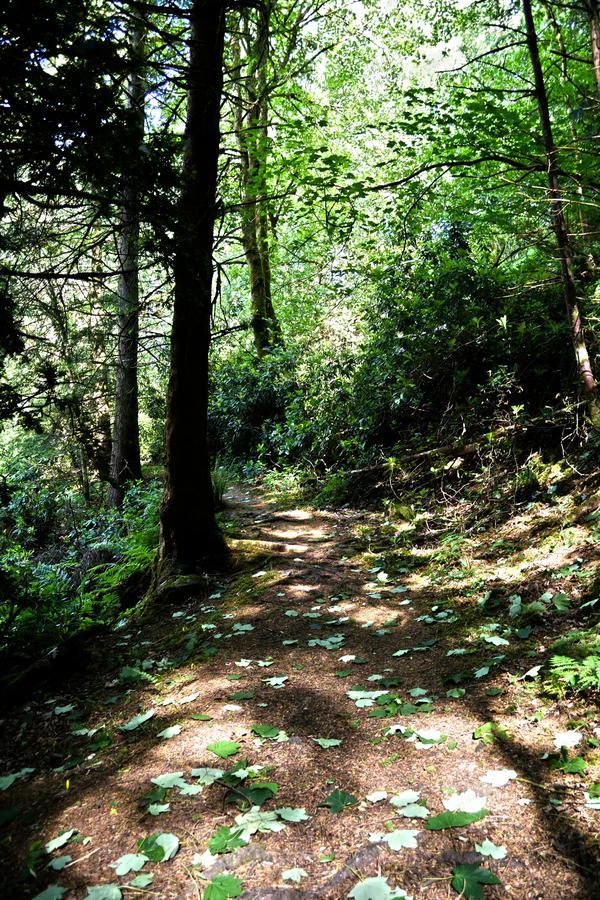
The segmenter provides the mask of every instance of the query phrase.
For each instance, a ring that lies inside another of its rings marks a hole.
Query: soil
[[[501,884],[484,886],[486,898],[600,898],[600,813],[586,805],[584,791],[599,780],[597,707],[588,699],[550,697],[541,693],[535,668],[547,661],[552,641],[580,623],[576,608],[588,595],[598,556],[590,522],[565,500],[518,506],[484,532],[460,532],[460,512],[453,523],[431,516],[413,524],[364,510],[289,509],[243,486],[229,493],[225,523],[240,562],[235,571],[210,582],[202,593],[97,637],[91,659],[4,714],[0,742],[3,775],[32,767],[0,795],[7,820],[1,831],[2,898],[34,897],[50,884],[66,887],[68,899],[84,897],[89,886],[119,884],[124,897],[196,898],[216,875],[231,874],[241,880],[246,898],[343,898],[363,879],[381,876],[416,899],[459,896],[451,884],[455,867],[475,863],[497,875]],[[179,771],[192,784],[191,768],[230,768],[241,759],[264,767],[259,777],[279,787],[261,809],[303,808],[309,818],[277,831],[254,834],[247,845],[197,865],[218,827],[233,826],[244,800],[218,781],[190,797],[170,788],[161,802],[170,808],[155,817],[147,812],[153,777]],[[485,801],[486,816],[466,826],[429,831],[426,818],[404,817],[389,799],[406,790],[416,791],[428,817],[442,813],[454,794],[472,790]],[[138,840],[160,831],[178,836],[179,851],[170,861],[147,862],[141,872],[155,876],[147,888],[126,887],[137,872],[119,877],[110,865],[125,854],[136,853]],[[508,614],[507,597],[519,593],[524,604],[549,590],[567,593],[571,608],[532,620],[532,634],[519,640]],[[555,736],[571,729],[583,736],[573,755],[586,756],[587,771],[572,775],[551,767]],[[405,705],[383,719],[372,714],[384,705],[357,706],[347,691],[380,689],[380,681],[398,678],[391,690]],[[398,829],[416,830],[417,848],[395,850],[369,837]],[[393,725],[440,732],[438,744],[385,732]],[[353,796],[354,803],[336,814],[322,804],[335,788]],[[71,840],[48,856],[34,850],[69,829],[77,829]],[[268,723],[287,733],[288,741],[261,740],[250,729]],[[124,665],[146,670],[151,679],[128,685],[119,680]],[[219,741],[238,742],[239,753],[223,760],[206,748]],[[497,788],[481,780],[491,769],[514,772],[507,785]],[[507,851],[501,860],[483,856],[475,848],[487,839]],[[473,735],[486,722],[506,729],[488,744]],[[155,715],[130,732],[118,727],[148,709]],[[338,649],[308,644],[342,633]],[[52,872],[48,859],[70,855],[66,867]],[[292,868],[306,873],[297,884],[281,877]],[[325,750],[314,738],[333,738],[342,742]],[[487,643],[482,637],[502,634],[509,643]],[[176,724],[182,731],[167,739],[158,734]],[[73,735],[76,729],[101,729],[92,735]],[[374,803],[366,797],[380,791],[388,796]],[[278,688],[263,679],[286,676]]]

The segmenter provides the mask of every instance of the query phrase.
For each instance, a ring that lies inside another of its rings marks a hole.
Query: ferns
[[[573,631],[553,644],[552,649],[562,651],[551,657],[546,677],[546,689],[553,695],[563,696],[569,692],[583,694],[583,693],[600,692],[600,634],[597,627],[586,630]]]

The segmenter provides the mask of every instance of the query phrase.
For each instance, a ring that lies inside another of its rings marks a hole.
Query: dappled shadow
[[[301,866],[311,872],[311,889],[321,882],[321,897],[346,896],[349,887],[327,882],[316,858],[334,850],[341,865],[367,845],[369,832],[381,832],[390,813],[373,803],[337,816],[318,806],[335,786],[361,799],[374,789],[418,789],[433,812],[441,808],[441,787],[473,788],[474,766],[484,754],[489,766],[501,761],[518,771],[532,796],[536,832],[521,835],[522,849],[497,866],[503,879],[516,878],[516,896],[527,896],[536,883],[527,856],[542,846],[557,856],[570,879],[569,897],[594,897],[597,848],[567,803],[563,809],[548,804],[548,766],[516,730],[508,741],[484,749],[470,737],[480,723],[511,718],[485,695],[483,683],[471,678],[461,700],[447,700],[444,678],[475,667],[501,652],[505,657],[493,667],[486,685],[499,683],[503,672],[523,673],[532,665],[527,642],[494,649],[473,641],[476,630],[491,618],[459,584],[418,584],[419,565],[399,574],[389,565],[391,583],[411,590],[395,594],[358,558],[342,559],[358,514],[322,515],[304,511],[273,515],[264,503],[254,527],[260,540],[281,536],[281,521],[294,522],[294,541],[309,546],[300,558],[284,550],[274,553],[263,569],[249,568],[230,580],[225,593],[215,583],[213,599],[191,598],[175,610],[159,610],[155,620],[127,641],[114,635],[101,642],[94,670],[57,692],[57,703],[76,699],[90,709],[84,725],[92,728],[107,717],[107,708],[123,723],[142,709],[156,708],[157,716],[128,738],[116,731],[114,745],[64,774],[50,773],[17,785],[6,794],[28,809],[11,824],[11,838],[4,843],[6,882],[17,896],[36,893],[40,884],[24,886],[15,879],[31,840],[43,834],[46,840],[69,826],[93,835],[93,857],[67,870],[56,879],[75,888],[110,880],[108,864],[135,848],[136,839],[157,830],[170,830],[182,839],[181,859],[188,865],[193,852],[203,852],[216,827],[232,823],[236,808],[224,807],[225,789],[217,783],[194,798],[169,793],[170,812],[154,819],[138,799],[152,787],[151,778],[168,771],[189,771],[197,766],[229,767],[206,750],[208,744],[229,738],[241,743],[239,757],[266,766],[265,777],[278,783],[278,794],[265,808],[304,806],[312,819],[258,841],[266,856],[251,863],[252,885],[272,885],[274,860]],[[435,897],[446,896],[448,872],[464,854],[451,832],[441,836],[422,830],[417,851],[385,852],[385,870],[407,889]],[[28,750],[5,744],[7,772],[30,764],[42,771],[64,759],[66,723],[55,718],[36,725],[49,696],[42,691],[27,709],[14,712],[5,723]],[[345,694],[351,687],[376,688],[367,678],[374,674],[400,677],[396,690],[405,700],[416,686],[435,696],[433,712],[378,719],[355,707]],[[117,687],[106,687],[124,665],[148,655],[180,660],[155,684],[140,686],[113,708],[98,706]],[[461,736],[457,754],[444,745],[426,754],[398,737],[382,738],[383,727],[398,722],[414,728],[433,727]],[[191,877],[179,866],[156,867],[155,889],[161,897],[183,896]],[[539,573],[526,572],[492,583],[506,597],[517,590],[524,598],[539,591]],[[267,722],[288,733],[289,742],[257,744],[251,726]],[[569,615],[540,624],[534,637],[547,645],[574,618]],[[451,624],[416,622],[436,605],[457,609],[459,621]],[[215,640],[207,623],[230,635],[233,622],[254,630]],[[337,633],[345,634],[337,650],[308,645]],[[494,825],[484,821],[469,828],[469,840],[482,840]],[[322,750],[315,742],[316,736],[341,739],[340,751]],[[224,604],[236,618],[225,620],[199,608]],[[461,641],[477,648],[476,655],[446,657]],[[183,732],[169,740],[157,739],[158,731],[182,723]],[[163,699],[179,699],[198,691],[199,697],[182,705],[158,706]],[[232,510],[245,530],[256,509]],[[557,863],[543,857],[536,867],[548,877]],[[564,896],[564,883],[555,872],[556,893],[543,893],[548,898]],[[195,633],[198,643],[187,659],[181,650]],[[431,641],[437,643],[399,657],[393,654]],[[263,681],[271,676],[288,678],[280,689]],[[213,721],[192,721],[191,715],[209,713]],[[235,699],[239,689],[254,693],[252,698]],[[414,827],[414,822],[396,820],[395,828]],[[203,644],[217,648],[216,656],[207,656]],[[72,752],[85,756],[85,739]],[[506,818],[521,808],[507,806]],[[304,531],[319,535],[312,544]],[[392,554],[390,563],[403,561]]]

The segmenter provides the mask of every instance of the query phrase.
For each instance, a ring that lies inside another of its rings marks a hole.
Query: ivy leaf
[[[57,885],[49,885],[46,889],[36,895],[32,900],[61,900],[61,899],[67,891],[67,888]]]
[[[148,860],[148,857],[144,854],[125,854],[113,863],[109,864],[111,868],[115,869],[116,875],[121,876],[128,875],[131,871],[136,872],[140,871]]]
[[[122,900],[122,891],[118,885],[107,884],[103,885],[91,886],[87,888],[86,900]]]
[[[390,798],[390,804],[397,808],[405,807],[409,804],[416,803],[420,797],[420,793],[412,790],[407,790]]]
[[[299,883],[303,877],[308,877],[308,873],[304,869],[300,868],[293,868],[284,871],[281,876],[283,881],[290,881],[295,883]]]
[[[288,679],[288,676],[273,676],[273,677],[262,679],[263,683],[267,684],[274,688],[278,689],[283,688],[285,683]]]
[[[253,699],[255,696],[255,691],[249,689],[243,690],[243,689],[230,695],[228,699],[235,701],[240,701],[248,699]]]
[[[481,782],[489,784],[496,788],[502,787],[508,784],[509,781],[517,778],[517,773],[515,770],[507,769],[501,769],[497,770],[490,770],[485,775],[480,778]]]
[[[486,722],[476,729],[473,733],[473,738],[482,740],[483,744],[490,744],[494,742],[494,740],[505,741],[509,740],[509,734],[506,729],[494,722]]]
[[[497,845],[488,839],[487,838],[480,844],[476,844],[475,847],[476,851],[482,855],[498,860],[506,857],[507,853],[506,847]]]
[[[175,856],[179,848],[179,840],[175,835],[168,833],[158,833],[148,836],[138,842],[137,848],[140,853],[145,855],[153,862],[167,861]]]
[[[423,805],[414,803],[403,806],[398,810],[398,815],[409,818],[427,818],[430,814],[429,810]]]
[[[560,758],[552,761],[550,765],[551,769],[558,770],[568,774],[582,774],[587,770],[588,766],[584,758],[579,756],[568,759],[564,759]]]
[[[217,875],[208,885],[204,892],[204,900],[229,900],[229,898],[235,898],[241,895],[243,890],[243,882],[239,879],[232,875]]]
[[[222,769],[207,767],[199,767],[191,770],[191,776],[198,779],[198,783],[205,786],[210,786],[224,775],[224,771]]]
[[[447,811],[431,818],[425,823],[425,827],[430,830],[441,830],[456,827],[462,827],[483,819],[488,813],[488,809],[482,809],[476,812],[470,812],[456,811],[458,812]]]
[[[455,794],[446,799],[443,804],[447,810],[454,812],[465,812],[469,813],[478,812],[485,807],[485,796],[477,796],[473,790],[470,789],[460,793]]]
[[[167,812],[170,811],[170,803],[163,804],[157,803],[153,803],[148,806],[147,812],[154,817]]]
[[[181,725],[175,725],[169,727],[158,733],[157,737],[164,739],[169,739],[174,737],[180,734],[182,730]]]
[[[238,753],[241,745],[237,742],[229,741],[225,740],[208,745],[206,749],[213,753],[217,756],[225,759]]]
[[[19,772],[0,777],[0,790],[4,791],[11,787],[14,782],[21,779],[34,772],[36,769],[27,767],[20,770]]]
[[[252,732],[261,738],[276,740],[280,733],[280,729],[275,726],[267,724],[257,724],[252,727]]]
[[[242,828],[241,837],[249,840],[250,837],[257,832],[266,833],[271,831],[276,832],[283,830],[285,826],[278,818],[276,812],[261,812],[259,806],[253,806],[249,812],[236,816],[235,822]]]
[[[367,878],[356,885],[348,895],[353,900],[394,900],[394,898],[407,898],[406,892],[396,889],[392,889],[385,878],[379,876]]]
[[[133,888],[146,888],[153,882],[154,878],[154,874],[150,873],[142,873],[130,881],[126,886]]]
[[[166,773],[151,779],[152,783],[157,785],[162,788],[169,789],[176,787],[180,787],[186,783],[183,777],[183,771],[178,772]]]
[[[55,850],[63,846],[70,841],[72,837],[78,833],[76,829],[71,829],[63,832],[55,838],[45,844],[45,849],[46,853],[50,854]]]
[[[212,855],[224,854],[228,853],[245,845],[248,842],[242,836],[243,828],[230,828],[226,826],[221,826],[210,839],[208,843],[208,848]]]
[[[156,836],[156,840],[155,842],[156,846],[162,848],[164,852],[162,861],[168,861],[176,855],[179,849],[179,839],[174,834],[168,833],[161,833]]]
[[[394,851],[398,851],[402,849],[415,849],[417,846],[416,836],[420,833],[418,830],[411,829],[395,830],[386,834],[371,834],[369,840],[374,843],[384,842],[388,844],[389,848]]]
[[[72,861],[72,857],[69,855],[65,855],[53,859],[49,862],[48,867],[55,871],[59,871],[63,869],[66,865]]]
[[[466,692],[464,688],[460,688],[456,687],[458,688],[453,688],[449,689],[446,693],[447,696],[454,699],[458,699],[463,696]]]
[[[339,813],[346,808],[357,804],[358,800],[356,797],[338,789],[335,789],[323,802],[318,805],[321,807],[328,807],[332,813]]]
[[[314,742],[324,749],[328,749],[337,746],[338,746],[343,742],[339,739],[321,738],[313,738]]]
[[[384,800],[388,797],[387,791],[382,790],[380,791],[376,791],[366,796],[366,800],[372,803],[378,803]]]
[[[124,724],[119,726],[119,730],[128,732],[136,729],[150,719],[155,716],[155,711],[153,708],[134,717]]]
[[[464,864],[456,867],[453,871],[453,878],[451,884],[455,891],[468,900],[484,900],[484,895],[483,884],[492,885],[501,883],[500,879],[490,870],[480,868],[474,864]]]
[[[296,822],[306,821],[310,818],[307,814],[304,808],[292,808],[287,807],[274,810],[279,816],[282,819],[287,822],[298,823]]]

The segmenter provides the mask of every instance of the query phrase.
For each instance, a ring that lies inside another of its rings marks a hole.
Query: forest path
[[[598,813],[585,805],[584,790],[591,778],[550,768],[549,760],[563,731],[594,748],[594,710],[571,702],[541,702],[535,693],[535,666],[543,662],[554,626],[520,629],[506,615],[477,603],[489,589],[501,594],[541,595],[548,573],[591,551],[581,536],[563,544],[544,541],[555,522],[515,517],[469,543],[458,534],[408,539],[412,527],[384,522],[380,514],[358,510],[285,509],[244,488],[229,492],[226,529],[244,564],[227,578],[212,583],[205,598],[192,597],[143,626],[130,624],[100,641],[93,671],[48,687],[3,720],[5,773],[31,766],[7,787],[4,818],[13,819],[2,842],[6,897],[33,897],[48,883],[69,889],[68,897],[85,897],[88,886],[113,885],[93,895],[99,900],[127,897],[212,898],[343,898],[385,900],[394,886],[417,898],[468,897],[587,898],[598,896]],[[163,852],[137,842],[159,832],[165,848],[180,846],[172,859],[152,861]],[[47,870],[48,855],[30,844],[48,841],[65,832],[52,853],[55,870]],[[18,880],[25,859],[39,877]]]

